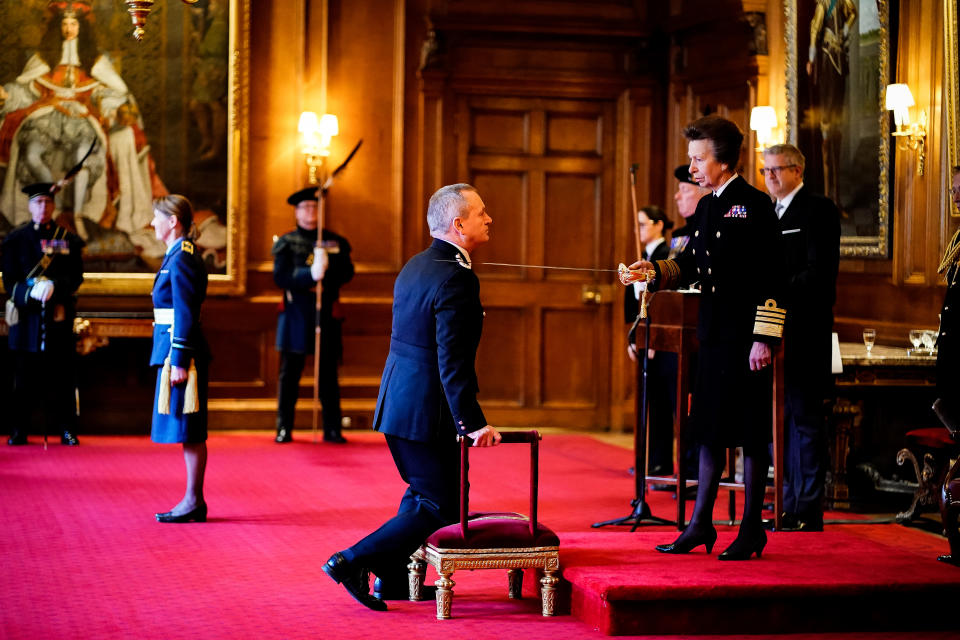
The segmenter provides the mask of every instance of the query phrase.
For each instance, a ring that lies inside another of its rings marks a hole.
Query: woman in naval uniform
[[[153,287],[152,297],[155,317],[153,343],[150,364],[158,369],[151,434],[152,441],[160,443],[182,443],[187,475],[187,484],[184,496],[170,511],[155,514],[158,522],[205,522],[208,509],[203,496],[203,485],[207,456],[207,377],[209,352],[200,324],[200,312],[207,290],[207,274],[203,260],[189,238],[193,222],[193,208],[184,196],[172,194],[154,201],[154,216],[151,223],[158,239],[166,244],[168,248]]]
[[[761,554],[766,542],[761,516],[768,465],[768,447],[772,436],[771,411],[772,392],[770,370],[772,347],[780,342],[785,314],[776,303],[781,287],[778,220],[770,197],[749,184],[736,173],[743,136],[736,124],[713,114],[699,119],[685,128],[691,176],[701,186],[714,192],[701,198],[695,211],[693,237],[676,259],[637,262],[630,268],[656,271],[650,290],[676,288],[699,280],[701,289],[698,323],[699,361],[691,411],[691,427],[700,449],[697,499],[689,526],[673,543],[656,546],[663,553],[686,553],[703,544],[709,554],[718,536],[711,519],[728,447],[744,447],[744,511],[737,537],[718,558],[722,560],[745,560]]]

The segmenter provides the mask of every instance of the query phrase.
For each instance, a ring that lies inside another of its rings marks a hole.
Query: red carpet
[[[637,598],[660,599],[659,611],[667,612],[663,599],[679,585],[683,599],[740,599],[750,583],[782,600],[815,587],[825,596],[852,585],[863,595],[908,593],[917,580],[956,598],[960,569],[934,562],[935,555],[946,551],[945,539],[895,525],[838,527],[825,534],[773,534],[763,560],[728,567],[700,553],[677,559],[656,555],[651,546],[676,535],[670,527],[645,528],[640,532],[589,529],[590,522],[627,514],[633,486],[630,452],[583,435],[547,436],[541,450],[541,519],[560,533],[562,572],[572,583],[573,608],[586,622],[570,616],[541,617],[538,599],[507,600],[505,577],[498,571],[457,572],[452,621],[436,622],[433,603],[392,602],[388,614],[370,612],[356,603],[319,568],[328,556],[373,529],[394,511],[403,487],[379,434],[351,432],[349,446],[307,444],[304,433],[291,445],[275,445],[268,434],[212,436],[206,488],[211,520],[207,524],[160,525],[152,513],[169,509],[183,495],[184,469],[179,446],[152,445],[145,437],[83,437],[80,448],[53,446],[0,447],[0,638],[358,638],[392,636],[408,638],[598,638],[597,628],[607,632],[668,633],[660,614],[644,613],[645,624],[634,623]],[[472,458],[472,507],[526,510],[527,449],[511,446],[476,453]],[[668,517],[673,503],[668,493],[652,493],[649,500],[654,513]],[[588,611],[590,597],[603,609],[629,614],[610,625]],[[716,632],[707,618],[685,612],[694,633]],[[910,638],[910,633],[868,633],[829,636],[848,638]],[[920,612],[900,609],[899,616],[911,623],[921,618]],[[733,529],[722,527],[719,548],[734,535]],[[874,629],[869,620],[837,629]],[[954,637],[928,632],[926,638]]]

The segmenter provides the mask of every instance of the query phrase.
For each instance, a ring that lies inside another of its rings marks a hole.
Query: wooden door
[[[460,95],[456,100],[455,138],[458,176],[475,184],[493,219],[492,241],[476,252],[475,261],[609,269],[614,264],[613,219],[615,103],[602,100],[551,99]],[[486,317],[478,360],[481,400],[491,423],[504,426],[534,425],[590,429],[605,428],[610,424],[611,318],[615,274],[609,272],[533,269],[477,265]]]

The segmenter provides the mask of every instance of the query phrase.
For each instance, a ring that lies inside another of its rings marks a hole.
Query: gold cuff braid
[[[655,263],[660,276],[659,283],[657,287],[658,290],[671,289],[675,289],[679,287],[681,272],[678,263],[674,260],[659,260]]]
[[[775,300],[768,299],[765,304],[757,307],[757,311],[753,333],[757,335],[767,336],[777,338],[782,338],[783,330],[786,314],[786,310],[778,307]]]

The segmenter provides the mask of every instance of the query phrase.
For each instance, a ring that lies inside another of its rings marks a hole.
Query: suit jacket
[[[770,197],[738,176],[724,190],[720,197],[709,195],[702,198],[692,219],[696,225],[692,239],[678,256],[672,261],[677,269],[664,269],[664,261],[654,262],[658,276],[652,288],[673,288],[699,281],[701,289],[697,334],[701,342],[728,341],[776,343],[780,338],[755,332],[758,308],[770,300],[780,303],[782,290],[778,221]]]
[[[374,417],[373,429],[389,435],[420,442],[429,442],[466,434],[483,428],[487,423],[477,400],[478,389],[475,360],[482,330],[483,310],[479,296],[479,280],[472,270],[458,263],[466,258],[455,246],[436,238],[429,248],[414,257],[403,267],[395,283],[390,351],[385,364]]]
[[[624,319],[626,323],[633,323],[639,313],[639,301],[636,296],[633,285],[625,287],[624,300]],[[645,249],[644,251],[644,258],[651,261],[666,259],[670,253],[670,245],[665,241],[657,245],[651,256],[647,256]]]
[[[957,394],[960,389],[960,264],[955,262],[947,269],[946,280],[947,286],[941,311],[939,333],[937,343],[937,389],[939,398],[956,402]],[[956,234],[952,242],[958,242]]]
[[[168,249],[154,282],[152,297],[154,309],[173,309],[173,325],[154,323],[153,346],[150,365],[161,365],[169,353],[172,366],[188,368],[192,358],[207,358],[209,354],[207,344],[203,335],[200,323],[201,306],[205,298],[208,279],[204,261],[192,241],[181,239]]]
[[[788,376],[796,375],[806,377],[813,375],[829,378],[831,361],[831,338],[839,259],[840,231],[839,209],[830,199],[812,192],[804,185],[796,194],[780,220],[781,245],[786,283],[784,302],[788,310],[785,328],[785,363]]]
[[[73,349],[73,324],[76,306],[75,294],[83,280],[82,250],[85,242],[53,221],[41,226],[29,222],[11,231],[4,241],[2,248],[2,272],[4,287],[17,308],[19,322],[9,327],[9,347],[15,351],[36,352],[40,350],[41,332],[45,340],[44,348],[48,351]],[[54,283],[54,290],[50,300],[43,305],[29,296],[34,280],[41,274]],[[45,270],[34,269],[44,256],[52,258]]]
[[[299,228],[278,238],[272,250],[274,258],[274,280],[277,286],[284,289],[282,309],[278,317],[276,344],[277,350],[304,353],[313,353],[316,322],[316,284],[310,272],[317,233]],[[335,311],[341,287],[353,278],[354,270],[350,255],[351,249],[349,242],[343,237],[324,228],[323,233],[323,245],[327,250],[329,262],[323,278],[321,329],[330,328],[333,323],[339,323],[338,315]],[[342,347],[338,339],[336,344],[330,344],[338,358]],[[339,331],[334,334],[339,338]]]

